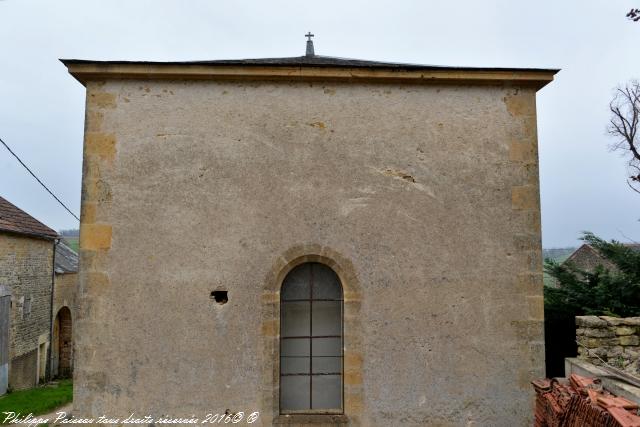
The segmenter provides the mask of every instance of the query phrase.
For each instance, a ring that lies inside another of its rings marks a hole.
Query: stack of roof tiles
[[[536,392],[535,427],[640,427],[640,416],[638,416],[638,404],[621,397],[617,397],[603,389],[598,380],[572,374],[569,379],[537,380],[532,383]]]

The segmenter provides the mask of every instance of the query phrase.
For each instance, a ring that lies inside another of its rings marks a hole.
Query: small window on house
[[[293,269],[284,279],[281,290],[280,389],[280,413],[342,413],[343,403],[343,291],[339,278],[333,270],[321,263],[305,263]]]
[[[23,308],[23,319],[27,318],[30,315],[31,311],[31,298],[30,296],[26,296],[24,297]]]

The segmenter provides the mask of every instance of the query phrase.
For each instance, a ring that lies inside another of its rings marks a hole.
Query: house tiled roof
[[[58,237],[58,233],[31,216],[0,196],[0,232],[5,232],[21,234],[46,239],[53,239]]]

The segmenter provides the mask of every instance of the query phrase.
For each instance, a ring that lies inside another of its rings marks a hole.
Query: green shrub
[[[592,272],[584,271],[569,263],[562,264],[549,259],[545,260],[545,272],[557,282],[558,288],[544,286],[546,370],[547,377],[564,376],[564,358],[575,357],[577,352],[575,325],[575,316],[584,315],[604,315],[620,317],[640,316],[640,252],[615,241],[607,242],[590,233],[584,233],[582,240],[589,244],[615,267],[607,268],[601,265],[596,267]]]
[[[553,316],[604,315],[620,317],[640,316],[640,252],[615,241],[607,242],[595,236],[591,233],[585,233],[582,239],[599,252],[602,256],[613,264],[616,268],[608,269],[599,264],[592,272],[581,270],[569,263],[561,264],[549,259],[545,260],[545,271],[559,283],[559,288],[548,287],[544,288],[545,304],[545,311]]]

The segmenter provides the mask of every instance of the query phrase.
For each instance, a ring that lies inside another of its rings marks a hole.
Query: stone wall
[[[77,313],[77,302],[76,297],[78,286],[78,273],[56,273],[54,285],[53,310],[54,328],[53,345],[51,355],[52,376],[66,376],[70,375],[73,369],[73,330],[72,325]]]
[[[13,388],[22,388],[36,385],[39,374],[38,369],[39,349],[48,347],[50,323],[51,292],[53,261],[53,241],[10,234],[0,234],[0,285],[6,285],[11,291],[10,339],[9,352],[10,363],[9,370],[9,386]],[[45,370],[40,369],[40,375]]]
[[[640,317],[619,318],[604,316],[576,316],[576,339],[579,344],[578,348],[579,358],[590,362],[596,365],[600,365],[604,362],[633,374],[640,375]]]
[[[279,354],[279,287],[287,269],[304,260],[322,261],[336,270],[345,288],[344,411],[353,426],[479,425],[507,426],[531,424],[531,380],[544,373],[542,271],[534,89],[491,86],[183,81],[122,81],[88,83],[80,245],[81,262],[74,399],[75,415],[184,414],[223,411],[260,411],[263,426],[278,420]],[[228,290],[229,302],[220,306],[208,298],[213,289]]]
[[[76,301],[76,296],[78,284],[78,273],[63,273],[55,275],[53,306],[53,314],[54,318],[61,308],[67,307],[71,310],[73,318],[75,317],[77,308]]]
[[[0,396],[6,393],[8,385],[9,350],[9,334],[11,305],[11,293],[8,287],[0,284]]]

